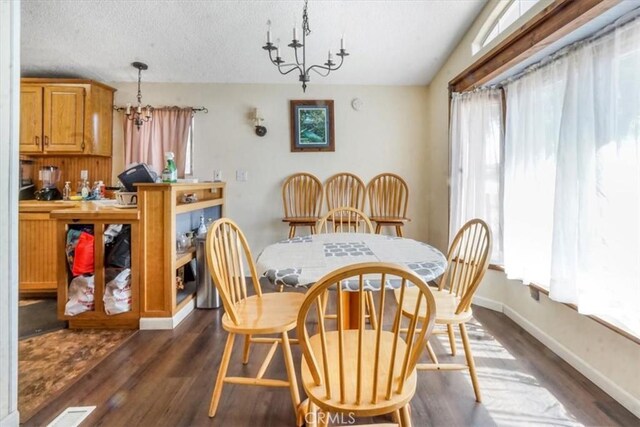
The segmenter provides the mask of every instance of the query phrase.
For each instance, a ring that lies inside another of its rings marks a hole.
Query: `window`
[[[191,127],[190,127],[187,139],[186,155],[185,166],[185,176],[189,176],[193,175],[193,143],[194,126],[195,122],[195,116],[192,119]]]
[[[505,85],[505,125],[501,207],[484,215],[502,215],[504,268],[509,277],[548,288],[550,299],[576,305],[580,313],[598,316],[640,337],[640,312],[635,304],[640,298],[640,78],[640,17],[595,38],[574,45]],[[488,182],[457,188],[452,168],[452,209],[456,190],[467,200],[484,197],[495,176],[475,176]],[[495,138],[476,130],[474,139],[456,141],[455,114],[452,114],[452,152],[457,144],[495,144]],[[491,168],[492,159],[479,150],[468,147],[462,151],[475,158],[465,162]],[[474,117],[482,117],[484,128],[500,120],[498,110],[486,104]]]
[[[504,0],[498,4],[485,23],[472,46],[472,53],[474,54],[494,40],[498,35],[502,33],[535,5],[540,0]]]

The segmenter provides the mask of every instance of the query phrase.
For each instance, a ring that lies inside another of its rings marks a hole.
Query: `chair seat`
[[[400,217],[389,217],[377,216],[373,216],[369,218],[372,221],[381,224],[386,224],[401,225],[407,222],[412,221],[408,218]]]
[[[324,374],[321,373],[323,385],[316,385],[304,357],[302,360],[301,375],[303,386],[310,400],[323,410],[341,412],[353,412],[354,416],[373,416],[387,414],[401,408],[409,402],[415,393],[416,385],[416,369],[409,376],[401,394],[394,393],[397,387],[397,380],[393,381],[393,393],[389,401],[385,397],[388,378],[388,369],[392,353],[394,333],[387,331],[381,331],[380,350],[380,368],[378,374],[377,404],[372,403],[372,398],[375,361],[373,357],[366,357],[366,353],[373,354],[375,350],[377,330],[367,330],[363,331],[362,384],[361,405],[356,405],[358,353],[358,330],[345,330],[343,333],[344,345],[345,404],[340,402],[339,350],[338,341],[338,331],[332,331],[326,333],[331,399],[327,399],[324,384]],[[317,361],[322,361],[322,349],[320,335],[318,334],[310,338],[310,347]],[[406,349],[406,343],[400,338],[395,361],[403,359]],[[402,363],[395,363],[396,371],[394,377],[398,376]]]
[[[460,300],[454,294],[450,294],[448,290],[442,290],[432,289],[436,304],[436,324],[457,324],[465,322],[472,318],[472,312],[471,308],[463,313],[455,314]],[[405,292],[402,309],[404,314],[410,317],[414,311],[417,300],[418,294],[417,288],[407,288]],[[423,304],[420,310],[420,316],[426,316],[426,305]],[[397,302],[399,300],[399,290],[394,291]]]
[[[265,293],[261,297],[255,296],[248,297],[235,305],[238,320],[238,324],[234,323],[226,312],[222,319],[222,323],[225,330],[233,333],[246,334],[264,334],[279,333],[291,330],[295,328],[299,309],[304,299],[304,294],[293,292],[285,293]]]
[[[303,225],[311,224],[315,225],[319,219],[320,218],[314,217],[286,217],[282,219],[282,222],[287,222],[291,224],[298,224],[296,225],[305,224]]]

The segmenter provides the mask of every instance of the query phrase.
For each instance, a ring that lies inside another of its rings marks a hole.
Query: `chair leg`
[[[382,227],[380,223],[377,223],[376,225],[375,234],[381,234],[381,229]]]
[[[319,409],[316,413],[317,423],[317,427],[328,427],[329,415],[330,413],[326,411],[320,410]]]
[[[285,364],[289,381],[289,384],[291,395],[294,411],[297,409],[300,403],[300,399],[295,369],[292,356],[288,334],[286,331],[282,333],[282,345],[284,357]]]
[[[455,338],[453,325],[449,324],[447,324],[447,329],[451,350],[451,355],[455,357],[457,352],[456,347]]]
[[[288,238],[290,239],[294,237],[295,235],[295,226],[294,226],[290,224],[290,226]]]
[[[477,402],[481,403],[481,395],[474,361],[470,346],[465,324],[462,323],[459,325],[465,354],[475,394]]]
[[[245,335],[244,338],[243,360],[243,364],[247,364],[249,360],[249,356],[251,343],[251,335]]]
[[[311,234],[317,234],[316,227],[317,226],[313,225],[311,227],[310,225],[310,230]]]
[[[434,364],[438,364],[439,363],[436,355],[429,341],[427,341],[426,347],[430,358]]]
[[[282,284],[278,286],[278,292],[283,292],[284,290],[284,284],[283,286]]]
[[[310,401],[309,402],[309,406],[307,414],[305,417],[306,425],[308,427],[317,427],[317,423],[318,409],[316,405]]]
[[[403,237],[403,231],[402,229],[403,227],[399,225],[394,228],[396,228],[396,232],[397,236],[402,237]]]
[[[368,312],[369,316],[369,321],[373,330],[378,328],[377,316],[376,313],[374,300],[373,295],[371,291],[366,291],[366,308]]]
[[[409,403],[402,408],[400,410],[400,426],[403,427],[410,427],[412,426],[410,410]]]
[[[215,417],[216,412],[221,395],[224,382],[230,359],[235,337],[235,334],[229,332],[227,339],[221,361],[210,404],[209,413],[209,417]]]

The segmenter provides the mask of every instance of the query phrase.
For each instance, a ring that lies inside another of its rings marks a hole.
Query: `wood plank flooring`
[[[230,385],[225,386],[216,418],[207,417],[208,406],[226,335],[220,325],[221,310],[196,310],[174,331],[140,331],[72,387],[28,421],[25,425],[45,425],[68,406],[98,406],[83,425],[124,426],[294,426],[295,418],[288,390]],[[468,328],[478,370],[483,399],[483,404],[476,403],[468,374],[459,372],[419,372],[418,391],[412,401],[412,419],[415,426],[491,426],[495,425],[614,426],[640,426],[640,420],[599,389],[504,315],[477,307],[473,309],[476,318]],[[255,374],[269,347],[253,345],[250,363],[244,367],[241,362],[241,340],[236,340],[236,349],[229,368],[229,375]],[[266,376],[283,379],[286,373],[279,350]],[[443,362],[449,360],[446,336],[431,339],[435,350]],[[370,422],[390,422],[383,418],[357,420],[360,424]],[[293,354],[299,368],[300,350],[294,345]],[[462,346],[458,335],[458,360],[463,361]]]

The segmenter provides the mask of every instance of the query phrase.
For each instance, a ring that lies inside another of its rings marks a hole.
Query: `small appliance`
[[[35,186],[33,183],[33,165],[34,161],[21,155],[20,159],[19,200],[31,200],[35,198]]]
[[[62,196],[56,185],[60,181],[61,172],[57,166],[48,165],[42,167],[39,171],[40,190],[35,194],[37,200],[49,201],[52,200],[58,200],[62,199]]]

